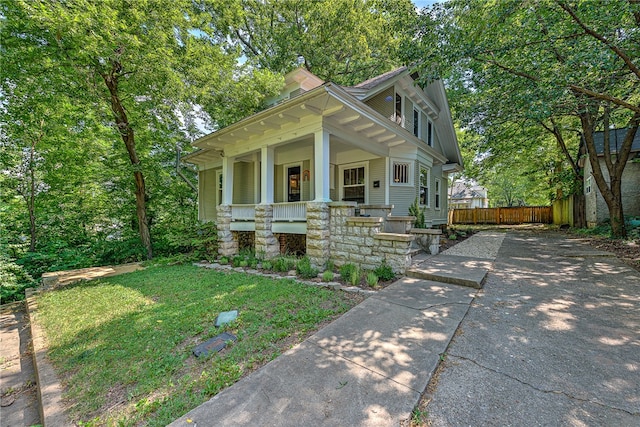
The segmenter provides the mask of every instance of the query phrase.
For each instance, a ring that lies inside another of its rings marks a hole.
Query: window
[[[416,109],[414,107],[413,114],[413,134],[417,137],[421,136],[420,135],[420,112]]]
[[[355,167],[351,167],[343,169],[342,176],[343,180],[342,195],[342,201],[354,201],[360,203],[365,203],[365,189],[366,183],[365,170],[365,166],[359,166]]]
[[[391,185],[402,185],[409,186],[413,185],[413,175],[412,166],[413,162],[404,160],[392,160],[392,170]]]
[[[395,122],[398,124],[402,125],[402,96],[396,93],[395,98]]]
[[[434,201],[435,209],[440,209],[440,186],[441,182],[440,179],[435,179],[435,183],[434,194],[435,199]]]
[[[428,119],[427,126],[427,141],[426,141],[429,146],[433,147],[433,125],[431,121],[429,120]]]
[[[586,179],[585,186],[585,194],[590,194],[591,192],[591,184],[592,186],[591,180],[591,176],[590,176]]]
[[[420,167],[420,192],[419,196],[420,200],[420,205],[429,207],[429,194],[430,174],[430,170],[425,167]]]
[[[222,203],[223,185],[223,178],[222,171],[217,171],[217,205],[219,205]]]

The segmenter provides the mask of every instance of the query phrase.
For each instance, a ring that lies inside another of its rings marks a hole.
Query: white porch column
[[[315,198],[315,202],[330,202],[330,187],[329,172],[330,136],[328,131],[323,130],[314,133],[314,152]]]
[[[274,147],[262,147],[261,151],[261,204],[272,204],[274,201]]]
[[[234,158],[230,158],[225,156],[222,160],[223,187],[222,190],[222,205],[231,205],[233,202],[233,182]]]

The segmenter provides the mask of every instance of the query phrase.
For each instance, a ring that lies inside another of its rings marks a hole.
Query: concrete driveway
[[[448,350],[446,360],[429,386],[428,420],[436,426],[640,426],[640,274],[615,258],[612,254],[595,250],[585,243],[553,233],[509,232],[505,239],[483,289],[478,293]]]

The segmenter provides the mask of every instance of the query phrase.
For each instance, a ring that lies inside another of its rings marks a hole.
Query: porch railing
[[[273,221],[306,221],[306,202],[292,202],[288,203],[277,203],[273,204]]]
[[[233,204],[231,206],[232,220],[237,221],[255,221],[255,204]]]

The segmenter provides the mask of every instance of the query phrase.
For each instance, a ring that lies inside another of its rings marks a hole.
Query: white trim
[[[420,192],[422,185],[422,171],[424,168],[427,172],[427,187],[426,185],[427,191],[426,204],[420,203],[420,206],[430,208],[431,206],[430,202],[431,198],[431,169],[423,164],[419,164],[418,179],[418,197],[420,200]]]
[[[390,169],[389,185],[393,186],[412,187],[414,186],[414,168],[415,160],[398,158],[389,158],[390,166],[389,171]],[[395,182],[395,164],[403,164],[407,165],[407,177],[408,181],[403,183],[404,182]]]
[[[344,169],[350,169],[364,167],[364,183],[365,197],[364,204],[367,204],[369,199],[369,187],[368,183],[369,177],[369,161],[362,162],[352,163],[339,165],[339,200],[342,201],[344,194]]]

